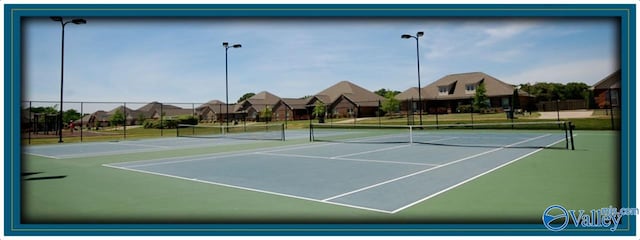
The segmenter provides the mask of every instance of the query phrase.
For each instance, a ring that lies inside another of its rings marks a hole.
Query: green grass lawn
[[[295,144],[304,144],[307,140],[229,145],[197,149],[69,159],[52,159],[28,155],[22,157],[22,223],[532,223],[539,224],[542,213],[548,205],[559,204],[572,209],[589,209],[619,205],[619,179],[620,165],[618,133],[610,131],[575,131],[576,151],[546,149],[494,171],[395,214],[381,213],[207,184],[104,167],[103,164],[153,158],[191,155]]]

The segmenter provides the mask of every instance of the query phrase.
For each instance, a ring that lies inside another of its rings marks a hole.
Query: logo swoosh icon
[[[569,219],[567,210],[563,207],[559,205],[552,205],[547,208],[543,213],[542,219],[544,226],[548,229],[552,231],[560,231],[564,229],[568,225],[568,221]],[[552,226],[551,223],[556,220],[560,219],[564,217],[564,222],[559,226]],[[550,212],[554,210],[562,212],[562,213],[555,215],[551,215]]]

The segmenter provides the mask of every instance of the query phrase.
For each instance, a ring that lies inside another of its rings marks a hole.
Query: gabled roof
[[[621,80],[621,71],[619,68],[618,70],[611,74],[606,77],[595,84],[593,86],[594,89],[607,89],[611,88],[613,89],[617,89],[621,88],[620,82]]]
[[[155,101],[150,103],[149,103],[137,109],[138,111],[147,112],[152,112],[158,110],[162,107],[163,110],[170,109],[182,109],[179,107],[167,104],[163,104]]]
[[[208,104],[210,103],[204,104],[196,108],[197,111],[202,111],[207,108],[208,108],[215,113],[219,114],[221,113],[223,114],[227,113],[227,105],[222,102],[215,102],[217,103]],[[239,104],[229,104],[229,113],[234,113],[240,110],[241,105]]]
[[[282,98],[280,102],[286,105],[291,109],[306,109],[307,107],[307,103],[309,102],[309,98]]]
[[[197,107],[196,108],[197,111],[201,111],[206,108],[208,108],[214,112],[215,113],[225,113],[227,112],[227,108],[225,103],[219,100],[212,100],[208,102]],[[229,104],[229,112],[232,113],[237,112],[241,106],[240,104]]]
[[[123,106],[119,106],[115,108],[106,113],[109,116],[113,115],[118,111],[120,111],[124,115],[126,110],[126,114],[129,115],[132,113],[136,112],[135,111],[129,108],[127,108]],[[124,111],[123,109],[124,107]]]
[[[211,100],[206,103],[203,104],[195,108],[198,110],[200,110],[207,107],[211,107],[218,106],[226,104],[225,103],[221,101],[216,99],[217,100]]]
[[[246,109],[253,108],[259,112],[265,109],[266,107],[273,108],[274,105],[280,101],[280,97],[277,96],[266,91],[263,91],[239,103],[240,107],[239,106],[238,111],[248,110]]]
[[[384,100],[383,97],[378,95],[355,84],[348,81],[342,81],[314,95],[316,98],[327,104],[331,104],[337,100],[342,96],[346,98],[355,103],[362,105],[368,105],[370,102],[373,105],[377,106],[378,101]]]
[[[444,100],[449,99],[457,99],[470,98],[474,96],[476,92],[467,92],[465,88],[469,85],[477,85],[483,82],[486,89],[486,94],[488,97],[501,96],[508,96],[512,95],[515,88],[515,86],[501,81],[494,77],[481,72],[470,72],[472,73],[450,74],[424,87],[424,93],[426,93],[426,98],[423,93],[423,98]],[[447,87],[447,94],[440,94],[440,87]],[[529,96],[529,94],[521,90],[519,91],[520,96]]]
[[[418,97],[422,97],[423,99],[427,97],[425,90],[425,88],[422,88],[422,91],[419,96],[418,92],[418,88],[416,87],[412,87],[395,96],[395,99],[400,100],[408,100],[412,99],[417,100],[420,98]]]
[[[272,105],[276,103],[281,99],[277,96],[266,91],[263,91],[247,99],[249,102],[253,103],[270,104]]]

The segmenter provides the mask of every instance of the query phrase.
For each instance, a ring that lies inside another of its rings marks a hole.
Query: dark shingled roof
[[[593,86],[594,89],[607,89],[611,88],[613,89],[617,89],[621,88],[620,82],[621,80],[621,71],[620,69],[609,75],[595,84]]]
[[[337,100],[342,96],[343,96],[351,101],[360,105],[361,106],[378,106],[378,101],[382,101],[385,99],[383,97],[378,95],[355,84],[347,81],[342,81],[320,92],[314,96],[326,104],[330,104]]]

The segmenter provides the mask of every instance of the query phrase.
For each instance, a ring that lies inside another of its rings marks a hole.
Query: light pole
[[[64,59],[64,45],[65,27],[68,23],[79,24],[85,24],[88,22],[84,19],[80,18],[76,18],[68,21],[64,21],[63,17],[57,16],[50,17],[53,21],[60,22],[62,30],[61,53],[61,66],[60,89],[60,103],[59,126],[59,143],[63,142],[62,136],[63,120],[63,93]]]
[[[416,52],[417,60],[418,80],[418,88],[419,108],[419,117],[420,125],[422,125],[423,124],[422,119],[423,110],[421,92],[420,68],[419,53],[419,38],[423,36],[425,32],[417,32],[416,36],[405,34],[401,35],[402,40],[403,39],[408,39],[412,38],[416,39]]]
[[[228,49],[233,48],[240,48],[243,46],[240,44],[235,44],[230,46],[228,42],[223,42],[222,44],[225,49],[225,78],[226,98],[226,102],[225,100],[226,106],[226,114],[225,121],[228,128],[229,125],[229,109],[228,90]]]

